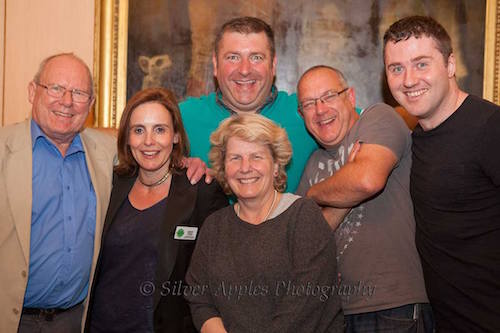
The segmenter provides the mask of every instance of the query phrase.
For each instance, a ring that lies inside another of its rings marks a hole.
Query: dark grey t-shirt
[[[353,208],[336,231],[337,255],[342,281],[339,291],[343,297],[343,306],[345,314],[352,314],[376,311],[413,303],[427,302],[421,266],[415,244],[415,224],[412,204],[409,192],[409,176],[411,164],[411,139],[410,132],[400,117],[390,106],[383,104],[375,104],[365,110],[341,143],[333,149],[319,149],[312,154],[301,179],[297,193],[303,196],[310,186],[332,175],[343,166],[355,142],[359,140],[367,144],[376,144],[389,148],[395,155],[398,161],[386,184],[384,190],[371,199]]]

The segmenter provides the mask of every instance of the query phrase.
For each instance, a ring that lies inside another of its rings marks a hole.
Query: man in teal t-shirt
[[[273,32],[269,25],[260,19],[249,17],[241,17],[229,21],[224,24],[216,36],[213,60],[214,72],[219,88],[216,92],[197,98],[189,98],[180,104],[183,121],[190,143],[191,156],[198,157],[208,163],[208,154],[210,147],[209,136],[218,126],[220,122],[233,114],[249,112],[258,113],[274,121],[286,130],[292,146],[293,154],[292,159],[287,169],[288,179],[287,192],[294,192],[297,187],[301,174],[310,155],[317,148],[317,144],[307,131],[303,121],[297,110],[297,99],[295,94],[289,95],[285,92],[278,92],[273,84],[276,68],[276,58]]]

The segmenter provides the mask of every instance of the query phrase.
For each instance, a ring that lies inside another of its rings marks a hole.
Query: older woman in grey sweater
[[[333,232],[324,219],[318,206],[311,200],[283,192],[286,186],[286,176],[285,167],[291,158],[291,147],[285,131],[269,120],[259,115],[238,115],[225,120],[211,136],[210,158],[217,179],[227,193],[234,194],[238,200],[234,205],[218,211],[207,219],[201,231],[186,278],[190,286],[183,291],[189,301],[195,326],[202,332],[343,332],[343,318],[336,286],[337,272]]]

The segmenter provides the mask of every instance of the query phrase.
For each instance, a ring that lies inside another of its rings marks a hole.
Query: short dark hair
[[[179,139],[178,143],[174,144],[171,156],[170,170],[182,168],[182,159],[189,154],[189,144],[183,124],[176,97],[170,90],[163,88],[148,88],[138,92],[128,101],[121,117],[118,134],[117,146],[119,163],[115,167],[115,172],[120,175],[125,176],[133,176],[138,170],[138,165],[134,158],[128,145],[130,126],[130,121],[133,111],[139,106],[145,103],[154,102],[163,105],[170,114],[173,122],[174,132],[178,134]]]
[[[275,54],[275,47],[274,34],[272,29],[267,23],[262,20],[258,18],[254,17],[244,16],[246,17],[238,17],[224,23],[218,32],[217,32],[214,44],[214,49],[217,57],[218,54],[220,43],[224,33],[229,32],[235,32],[243,34],[258,33],[263,32],[265,33],[269,43],[271,58],[274,58]]]
[[[412,37],[419,38],[423,35],[433,38],[436,43],[437,48],[442,55],[446,64],[448,63],[448,58],[453,52],[450,36],[441,24],[439,23],[431,17],[425,16],[410,16],[399,20],[391,25],[385,33],[383,38],[384,42],[384,55],[385,53],[385,48],[388,42],[392,42],[396,43],[402,40],[406,40]]]

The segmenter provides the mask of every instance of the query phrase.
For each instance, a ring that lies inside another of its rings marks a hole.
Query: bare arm
[[[324,180],[312,186],[307,192],[307,196],[313,198],[319,205],[340,208],[344,208],[353,207],[368,198],[374,195],[383,189],[392,170],[397,162],[397,157],[390,149],[380,145],[364,143],[356,154],[355,158],[347,163],[331,176]]]
[[[202,326],[200,332],[201,333],[227,333],[226,329],[225,329],[221,318],[219,317],[213,317],[205,321],[205,322]]]

